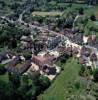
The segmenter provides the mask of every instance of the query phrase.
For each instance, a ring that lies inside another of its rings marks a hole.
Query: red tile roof
[[[33,62],[40,66],[43,66],[45,64],[52,64],[52,63],[54,59],[54,57],[49,55],[50,54],[47,54],[43,56],[33,56],[32,61],[33,59]]]

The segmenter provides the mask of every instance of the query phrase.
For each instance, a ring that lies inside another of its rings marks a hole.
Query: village
[[[98,42],[98,0],[0,0],[0,100],[98,100]]]
[[[79,63],[91,68],[92,70],[97,68],[98,66],[98,54],[97,47],[98,43],[95,35],[91,35],[88,37],[83,36],[83,34],[81,30],[78,34],[77,32],[79,31],[74,31],[67,29],[64,30],[66,31],[59,33],[50,33],[50,32],[46,30],[42,32],[38,35],[36,39],[33,39],[32,36],[25,36],[23,35],[20,40],[20,46],[19,53],[5,52],[0,54],[0,63],[6,65],[6,68],[8,72],[15,73],[19,75],[26,75],[31,74],[31,77],[33,77],[36,75],[40,74],[48,77],[51,81],[60,73],[61,69],[61,67],[56,65],[55,62],[64,58],[67,56],[71,57],[72,56],[76,59],[77,59]],[[24,51],[28,53],[25,57],[23,54]]]

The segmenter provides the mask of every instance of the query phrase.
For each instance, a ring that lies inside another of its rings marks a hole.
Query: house
[[[20,40],[23,48],[28,48],[32,47],[33,42],[32,41],[31,37],[29,36],[27,36],[23,35]]]
[[[18,70],[19,70],[19,74],[21,75],[27,71],[31,66],[31,60],[27,60]]]
[[[83,33],[79,33],[75,34],[73,38],[75,43],[80,44],[80,46],[83,42]]]
[[[79,63],[81,64],[85,64],[85,60],[86,61],[82,56],[80,57],[79,58]]]
[[[13,66],[14,66],[21,62],[22,61],[20,55],[16,55],[14,59],[13,57],[13,61],[9,63]]]
[[[27,73],[31,72],[39,71],[39,66],[32,62],[31,61],[31,66],[28,70],[27,72],[29,72]]]
[[[96,35],[91,35],[89,36],[87,41],[88,45],[93,46],[95,45],[96,41]]]
[[[57,58],[61,55],[60,54],[57,50],[53,50],[48,53],[55,58]]]
[[[91,53],[90,57],[90,61],[92,61],[93,62],[98,60],[97,55],[95,53]]]
[[[31,37],[23,35],[20,40],[26,42],[28,42],[32,41]]]
[[[34,71],[29,73],[29,78],[33,80],[38,76],[40,75],[40,71]]]
[[[86,45],[88,41],[88,36],[83,36],[83,41]]]
[[[53,66],[46,64],[48,65],[44,65],[42,69],[40,70],[40,74],[46,76],[47,77],[51,80],[53,80],[57,75],[58,74],[60,73],[61,69],[61,68],[55,65],[51,65]]]
[[[14,57],[12,61],[7,64],[6,68],[8,72],[17,72],[18,74],[18,70],[16,69],[15,68],[16,65],[21,62],[20,56],[18,55]]]
[[[57,46],[57,50],[61,56],[63,54],[66,52],[66,47],[64,46],[59,46],[58,48]]]
[[[47,27],[51,30],[55,29],[55,23],[51,22],[53,23],[49,23],[49,27]]]
[[[27,70],[31,65],[31,61],[30,60],[24,61],[25,60],[21,58],[23,57],[19,55],[16,55],[12,60],[12,61],[7,64],[6,68],[8,72],[15,73],[19,75],[23,74],[26,70],[27,72]]]
[[[90,61],[92,65],[92,67],[91,65],[92,70],[96,68],[98,68],[98,59],[96,54],[95,53],[91,53],[90,57]]]
[[[83,57],[83,55],[87,57],[89,57],[92,51],[91,49],[84,46],[83,46],[80,51],[80,55],[82,55]]]
[[[72,49],[72,53],[73,55],[77,55],[79,52],[79,48],[77,47],[73,47]]]
[[[56,73],[56,68],[55,67],[51,67],[47,65],[46,65],[44,66],[43,66],[42,70],[44,74],[51,75],[55,75]]]
[[[72,55],[72,46],[70,46],[66,48],[66,54],[70,56]]]
[[[33,25],[35,25],[39,26],[41,24],[37,21],[32,22]]]
[[[46,42],[48,40],[48,36],[46,35],[41,35],[39,36],[38,37],[38,41]]]
[[[53,63],[54,57],[48,54],[47,54],[43,56],[38,55],[38,56],[33,55],[32,60],[33,62],[39,66],[40,66],[40,68],[44,66],[46,64],[52,65]]]
[[[63,39],[62,36],[55,36],[57,37],[48,38],[47,46],[49,50],[51,50],[55,48],[60,42],[62,42]]]
[[[73,31],[69,29],[65,29],[63,34],[67,37],[70,38],[68,39],[72,41],[74,36]]]
[[[8,52],[3,52],[5,53],[1,53],[0,56],[0,63],[5,64],[9,63],[12,59],[12,55]]]
[[[95,48],[97,48],[98,50],[98,41],[97,39],[95,46]]]
[[[4,60],[8,59],[7,55],[5,54],[0,54],[0,63]]]
[[[39,52],[42,51],[45,46],[45,43],[43,41],[39,40],[35,40],[33,44],[34,46],[34,50],[35,52]]]

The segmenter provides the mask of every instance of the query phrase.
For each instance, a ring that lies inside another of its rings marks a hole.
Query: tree
[[[87,4],[90,5],[96,5],[97,1],[98,0],[87,0]]]
[[[23,32],[22,30],[24,30],[19,27],[12,26],[6,25],[5,25],[1,28],[0,29],[0,45],[2,45],[4,47],[6,43],[6,46],[10,45],[10,47],[16,47],[17,45],[17,43],[21,36]],[[12,39],[12,40],[11,41],[11,39]]]
[[[12,38],[10,39],[9,48],[13,48],[12,49],[17,47],[17,40],[14,38]]]
[[[84,9],[83,8],[79,8],[79,14],[82,15],[84,14]]]
[[[93,73],[94,80],[98,82],[98,68],[94,70]]]
[[[11,87],[9,83],[7,83],[4,81],[0,80],[0,100],[13,100],[17,100],[17,98],[15,99],[15,95],[14,94],[15,90]]]
[[[27,100],[32,100],[29,98],[32,98],[32,93],[31,89],[32,89],[31,85],[29,85],[29,79],[28,78],[23,76],[22,79],[21,85],[17,90],[16,95],[18,95],[22,98],[20,99]]]
[[[30,86],[29,85],[29,80],[28,76],[24,75],[23,77],[22,75],[22,81],[21,85],[25,86],[26,87]]]
[[[39,84],[41,89],[44,90],[49,87],[50,83],[50,80],[46,77],[41,75],[39,78]]]
[[[1,64],[0,65],[0,75],[5,74],[6,71],[5,66],[6,65]]]
[[[86,66],[81,66],[81,68],[79,72],[79,75],[82,76],[84,75],[85,69]]]
[[[17,89],[20,85],[21,81],[20,83],[20,76],[14,73],[9,73],[9,79],[10,83],[14,89]]]
[[[93,13],[90,17],[90,18],[92,21],[96,21],[96,17]]]

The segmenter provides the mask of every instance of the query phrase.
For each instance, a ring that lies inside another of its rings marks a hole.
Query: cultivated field
[[[44,12],[36,11],[31,14],[34,16],[44,16],[42,17],[47,16],[60,16],[64,13],[62,12],[52,12],[54,11],[50,12]]]

